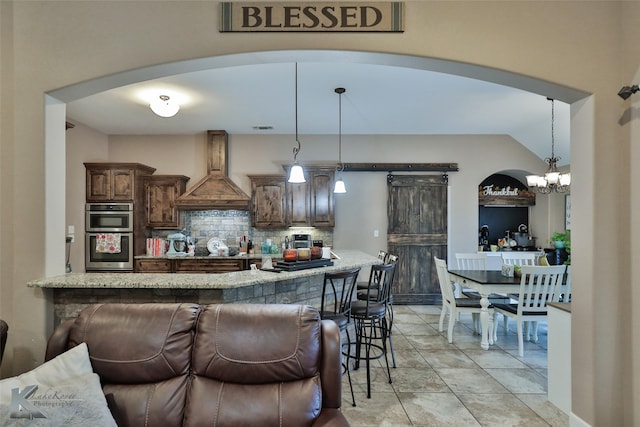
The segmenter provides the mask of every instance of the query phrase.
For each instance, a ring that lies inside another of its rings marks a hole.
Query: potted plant
[[[551,239],[550,239],[552,243],[554,248],[559,249],[564,249],[566,252],[568,257],[564,264],[569,265],[571,260],[571,247],[570,230],[567,230],[563,232],[554,232],[552,235]]]

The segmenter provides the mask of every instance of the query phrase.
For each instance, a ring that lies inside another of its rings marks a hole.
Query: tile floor
[[[537,343],[525,342],[524,358],[518,358],[518,347],[514,321],[510,319],[509,332],[505,337],[500,315],[497,343],[487,351],[480,349],[480,335],[474,335],[470,314],[462,314],[454,330],[453,344],[447,343],[446,332],[438,333],[440,306],[401,306],[395,305],[394,340],[397,368],[391,368],[392,384],[388,384],[383,359],[372,362],[372,399],[366,398],[366,371],[363,364],[360,369],[351,372],[357,407],[352,407],[347,376],[343,376],[343,412],[353,427],[366,426],[528,426],[569,426],[569,419],[566,414],[547,401],[547,329],[544,321],[539,324],[539,339]]]

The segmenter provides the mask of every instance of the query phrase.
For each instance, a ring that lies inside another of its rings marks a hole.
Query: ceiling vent
[[[176,200],[176,207],[181,210],[207,210],[211,209],[226,210],[249,210],[250,197],[228,177],[228,133],[223,130],[212,130],[207,132],[207,175]]]

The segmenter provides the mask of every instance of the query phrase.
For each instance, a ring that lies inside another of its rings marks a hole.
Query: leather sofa
[[[339,330],[334,322],[321,320],[315,308],[299,305],[219,304],[203,305],[185,303],[152,304],[98,304],[87,307],[77,317],[58,326],[48,341],[45,359],[50,359],[83,342],[87,343],[92,368],[99,376],[109,408],[118,426],[234,426],[349,426],[348,422],[341,412],[341,371]]]

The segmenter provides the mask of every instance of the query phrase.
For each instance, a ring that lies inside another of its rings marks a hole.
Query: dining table
[[[476,290],[481,296],[480,302],[481,306],[480,321],[481,319],[481,346],[484,350],[488,350],[490,345],[494,342],[493,331],[489,331],[489,295],[493,293],[504,294],[519,293],[521,277],[505,276],[501,270],[466,270],[448,269],[450,279],[463,287],[467,287]]]

